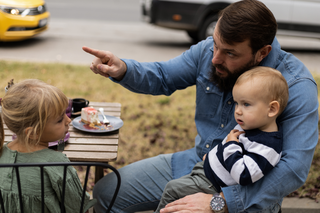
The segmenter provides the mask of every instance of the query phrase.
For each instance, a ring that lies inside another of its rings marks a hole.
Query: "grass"
[[[136,94],[131,92],[103,77],[93,74],[87,66],[80,66],[65,64],[33,63],[5,61],[0,61],[0,83],[3,87],[0,91],[0,97],[4,97],[4,88],[7,84],[9,80],[13,78],[15,82],[30,78],[36,78],[60,88],[69,98],[76,98],[80,97],[85,98],[91,101],[118,102],[122,104],[122,108],[121,117],[125,125],[121,128],[119,144],[118,159],[110,164],[118,168],[139,160],[165,153],[171,153],[184,150],[194,146],[194,138],[197,133],[194,121],[195,103],[196,92],[195,87],[191,87],[182,91],[178,91],[169,97],[165,96],[155,96]],[[318,143],[307,181],[301,188],[290,194],[290,196],[309,197],[315,199],[320,189],[320,146]],[[314,75],[314,76],[320,86],[320,75]],[[93,184],[89,184],[92,188]]]

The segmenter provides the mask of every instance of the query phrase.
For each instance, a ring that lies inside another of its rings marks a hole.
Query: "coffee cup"
[[[73,113],[80,112],[81,112],[81,109],[88,106],[89,105],[89,101],[85,99],[81,98],[77,98],[73,99],[72,103]]]

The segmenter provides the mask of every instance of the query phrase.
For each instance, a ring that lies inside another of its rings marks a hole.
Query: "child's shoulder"
[[[33,152],[20,152],[13,150],[11,150],[7,145],[10,143],[5,143],[7,144],[4,144],[0,159],[0,162],[5,163],[1,161],[6,161],[12,158],[16,159],[12,162],[20,163],[27,162],[31,163],[32,162],[69,162],[69,160],[66,155],[61,152],[52,150],[48,148],[40,150]],[[6,162],[9,163],[11,162]]]
[[[37,158],[41,158],[42,159],[46,162],[67,162],[71,161],[67,158],[67,156],[61,152],[50,149],[44,149],[39,152],[36,152],[32,154],[37,155]]]

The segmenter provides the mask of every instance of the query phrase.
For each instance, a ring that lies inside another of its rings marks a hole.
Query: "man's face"
[[[252,54],[251,46],[250,48],[249,43],[250,43],[249,39],[243,42],[239,43],[235,43],[231,45],[223,42],[220,37],[219,33],[218,24],[213,35],[214,41],[214,50],[212,62],[212,66],[210,76],[211,81],[216,84],[223,91],[231,91],[238,77],[243,73],[253,67],[259,64],[256,59],[255,55]]]

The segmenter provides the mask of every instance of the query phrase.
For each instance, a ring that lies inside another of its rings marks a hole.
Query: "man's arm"
[[[203,42],[201,42],[196,45],[191,46],[189,50],[174,58],[167,61],[155,62],[140,62],[130,59],[121,59],[126,63],[127,71],[123,79],[120,82],[112,78],[110,79],[131,91],[138,93],[156,95],[170,95],[177,90],[181,90],[196,84],[199,73],[198,67],[204,50],[208,45]]]
[[[168,61],[156,62],[145,62],[141,63],[137,61],[129,59],[121,59],[117,57],[110,52],[106,51],[92,49],[87,47],[82,48],[84,51],[96,57],[91,64],[90,68],[95,74],[99,74],[105,77],[108,77],[115,82],[120,84],[131,91],[138,93],[157,95],[170,95],[177,90],[180,90],[195,85],[198,73],[198,66],[202,57],[204,50],[207,46],[205,42],[201,42],[196,45],[191,46],[190,49],[178,56]],[[207,42],[212,42],[212,40],[208,40]]]

